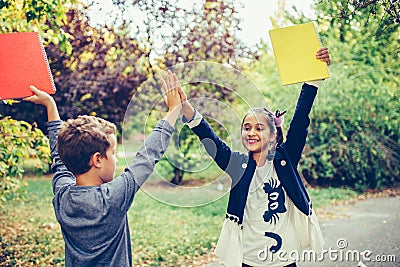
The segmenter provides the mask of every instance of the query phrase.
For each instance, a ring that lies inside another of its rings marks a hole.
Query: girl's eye
[[[263,131],[265,129],[263,128],[257,128],[258,131]]]

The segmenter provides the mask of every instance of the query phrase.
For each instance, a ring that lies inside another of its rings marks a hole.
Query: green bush
[[[27,122],[15,120],[9,117],[0,118],[0,193],[0,203],[8,200],[12,198],[18,198],[22,196],[24,189],[22,179],[24,171],[23,165],[25,160],[32,159],[36,160],[35,168],[38,175],[41,175],[44,169],[48,166],[51,161],[48,140],[41,130],[33,127]]]
[[[395,77],[390,77],[385,70],[378,67],[354,63],[354,65],[337,65],[331,68],[332,76],[321,89],[313,109],[312,122],[301,169],[304,176],[310,183],[321,185],[332,185],[336,186],[347,185],[359,190],[392,185],[399,181],[400,167],[400,136],[399,132],[400,118],[398,83]]]
[[[380,62],[376,57],[373,65],[362,62],[357,56],[361,53],[355,53],[353,46],[331,41],[330,52],[334,57],[330,67],[331,77],[325,81],[319,91],[310,115],[311,121],[307,143],[299,167],[304,178],[312,185],[329,186],[341,186],[346,185],[361,191],[367,188],[378,188],[392,185],[400,182],[400,105],[399,92],[400,82],[397,64]],[[278,73],[272,56],[265,47],[264,52],[258,61],[253,64],[247,73],[259,85],[272,109],[288,109],[284,129],[287,130],[294,111],[294,104],[300,90],[300,84],[285,86],[280,85]]]

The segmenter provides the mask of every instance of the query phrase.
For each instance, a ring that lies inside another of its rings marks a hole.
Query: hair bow
[[[282,127],[282,126],[284,122],[284,116],[283,116],[287,111],[285,110],[282,112],[278,110],[276,110],[276,111],[273,117],[274,117],[274,123],[276,127]]]

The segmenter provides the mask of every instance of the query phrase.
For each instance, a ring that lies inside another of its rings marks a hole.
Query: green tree
[[[71,53],[71,46],[68,40],[70,36],[62,30],[62,26],[67,22],[67,18],[66,14],[71,6],[77,5],[77,0],[35,0],[31,1],[15,0],[0,0],[0,33],[31,31],[38,32],[46,44],[51,43],[59,45],[62,50],[68,53]]]
[[[317,13],[317,21],[331,24],[330,25],[330,30],[335,30],[340,41],[343,42],[354,40],[354,33],[359,33],[363,31],[370,33],[365,37],[386,38],[398,29],[400,21],[400,4],[398,1],[386,0],[375,0],[371,1],[355,0],[346,1],[342,0],[335,0],[331,1],[324,0],[315,2]]]
[[[0,120],[0,134],[1,138],[0,145],[0,201],[4,201],[12,197],[19,197],[23,191],[22,181],[21,180],[23,172],[23,161],[28,158],[32,157],[36,159],[41,160],[42,164],[37,165],[38,172],[43,171],[43,165],[46,166],[49,162],[49,151],[46,150],[47,144],[42,132],[38,129],[32,129],[26,122],[14,120],[8,117],[5,117]],[[34,31],[39,33],[45,43],[52,43],[60,46],[62,50],[68,53],[72,50],[68,41],[69,35],[64,32],[61,28],[66,22],[66,14],[68,7],[77,3],[77,0],[55,0],[51,1],[37,0],[33,1],[11,0],[0,0],[0,33],[4,33],[28,31]],[[4,114],[4,110],[12,107],[0,102],[0,114]]]
[[[312,122],[307,143],[300,168],[305,180],[314,185],[332,185],[336,186],[347,185],[360,189],[390,186],[399,182],[400,150],[399,77],[399,28],[398,17],[399,5],[394,1],[316,1],[316,21],[323,45],[328,46],[332,55],[331,78],[326,81],[320,91],[312,112]],[[274,19],[275,26],[286,26],[291,23],[301,23],[311,20],[300,13],[281,12],[279,17]],[[282,94],[290,95],[290,87],[282,87],[269,77],[271,95],[282,100]],[[266,58],[272,56],[267,49],[260,61],[256,63],[255,72],[265,72],[272,64]]]
[[[50,162],[50,152],[48,146],[48,139],[44,135],[41,130],[33,127],[28,122],[14,120],[9,117],[0,118],[0,204],[10,199],[23,196],[24,190],[22,179],[24,171],[24,160],[31,159],[38,161],[35,167],[40,175]]]
[[[319,156],[313,158],[325,162],[319,166],[324,166],[320,173],[325,173],[334,184],[348,184],[360,188],[390,185],[398,180],[400,171],[398,167],[400,160],[399,129],[400,123],[399,116],[399,99],[398,90],[400,83],[399,73],[400,65],[399,57],[400,37],[399,19],[400,5],[397,1],[380,0],[374,1],[338,1],[319,1],[316,5],[317,11],[317,21],[321,28],[322,35],[332,46],[332,53],[337,62],[340,69],[330,83],[336,88],[330,93],[341,99],[340,104],[336,101],[324,106],[321,111],[326,113],[326,118],[319,117],[318,128],[320,132],[315,134],[325,136],[329,132],[330,140],[320,140],[322,149],[324,145],[328,145],[330,153],[320,153],[315,151]],[[341,82],[335,78],[340,77]],[[312,177],[317,177],[315,172]]]
[[[244,59],[253,59],[256,55],[238,39],[236,34],[240,28],[240,21],[237,10],[237,4],[231,1],[215,0],[203,2],[199,2],[188,9],[182,8],[178,1],[163,0],[159,1],[138,1],[113,1],[124,13],[130,5],[136,7],[145,14],[143,25],[144,29],[141,33],[142,40],[150,49],[151,63],[153,74],[160,70],[173,67],[181,63],[186,63],[203,61],[228,64],[236,68],[240,69],[239,63]],[[183,128],[179,133],[175,132],[171,142],[174,148],[174,161],[164,158],[171,166],[172,170],[172,183],[177,184],[181,183],[186,170],[194,167],[200,155],[193,145],[196,141],[188,129]],[[242,86],[239,81],[235,84],[231,83],[229,87],[224,85],[207,84],[202,82],[195,82],[187,85],[185,89],[191,99],[208,98],[231,104],[234,100],[233,89]],[[179,73],[178,75],[183,82],[186,77],[206,77],[212,80],[228,80],[228,73],[224,78],[221,73],[210,74],[211,69],[198,67],[178,69]],[[201,104],[202,112],[207,111],[206,117],[218,118],[221,112],[215,103],[206,102]],[[212,119],[210,121],[221,136],[226,136],[226,130]],[[148,95],[156,98],[159,94],[159,89],[154,81],[154,91],[149,91]]]

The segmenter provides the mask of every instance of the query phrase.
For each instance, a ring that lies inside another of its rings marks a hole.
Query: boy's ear
[[[102,158],[100,152],[96,152],[91,156],[89,164],[91,166],[97,167],[95,168],[100,168],[101,166],[101,162]]]

